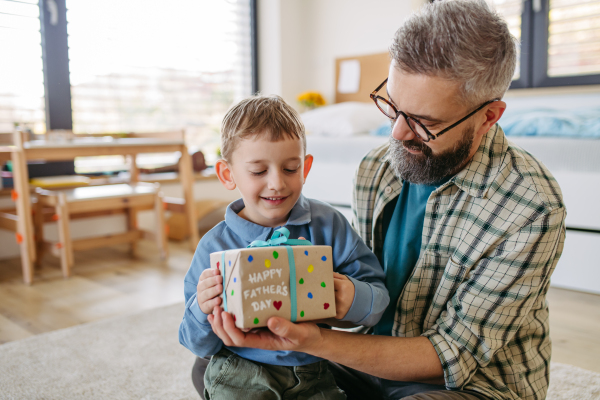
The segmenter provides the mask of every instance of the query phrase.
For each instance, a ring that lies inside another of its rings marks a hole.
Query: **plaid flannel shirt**
[[[427,202],[420,257],[399,298],[392,335],[400,337],[427,336],[438,353],[444,372],[445,385],[449,389],[471,389],[495,399],[544,399],[548,388],[551,347],[546,296],[550,278],[564,246],[566,211],[559,186],[547,169],[530,154],[508,141],[500,127],[496,124],[484,137],[476,154],[462,171],[432,193]],[[355,177],[353,203],[354,227],[380,259],[383,247],[382,218],[384,206],[401,192],[402,181],[393,174],[388,161],[388,144],[370,151],[362,161]]]

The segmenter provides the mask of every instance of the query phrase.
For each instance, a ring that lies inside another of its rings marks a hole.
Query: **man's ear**
[[[500,118],[503,114],[507,106],[504,101],[496,101],[487,106],[484,116],[485,118],[482,124],[477,131],[477,135],[481,135],[482,136],[489,131],[489,130]]]
[[[228,163],[224,159],[219,159],[215,166],[215,170],[218,178],[225,188],[229,190],[234,190],[236,187],[230,167]]]
[[[306,181],[306,179],[311,169],[313,161],[313,156],[309,154],[305,156],[304,164],[304,168],[303,173],[304,181]]]

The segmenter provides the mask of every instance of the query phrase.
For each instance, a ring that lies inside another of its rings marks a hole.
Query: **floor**
[[[117,246],[110,248],[76,252],[74,274],[70,279],[63,279],[60,270],[58,260],[48,256],[44,261],[44,267],[36,273],[36,280],[32,286],[23,285],[19,259],[0,260],[0,344],[55,330],[183,301],[183,278],[189,266],[192,256],[186,243],[169,242],[170,256],[168,262],[161,262],[157,251],[152,243],[140,242],[135,259],[129,258],[127,246]],[[551,288],[548,297],[551,314],[551,334],[553,341],[553,361],[569,364],[600,373],[600,300],[600,296],[555,288]]]

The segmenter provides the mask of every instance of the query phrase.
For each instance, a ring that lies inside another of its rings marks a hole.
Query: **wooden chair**
[[[54,190],[36,189],[38,200],[36,204],[36,216],[44,214],[44,207],[51,207],[55,210],[54,219],[58,223],[59,243],[47,243],[43,237],[43,218],[35,218],[37,240],[43,244],[38,249],[37,259],[41,259],[43,251],[49,248],[54,255],[60,257],[62,270],[65,277],[70,277],[74,261],[73,251],[109,246],[122,243],[129,243],[131,247],[131,252],[135,253],[135,246],[138,240],[145,237],[154,238],[161,253],[161,258],[165,259],[168,255],[165,227],[163,197],[158,184],[136,183],[74,188],[75,189]],[[72,216],[80,216],[86,214],[91,216],[95,213],[104,213],[116,210],[124,210],[128,217],[128,229],[125,233],[75,240],[71,239],[69,223]],[[156,227],[154,232],[146,232],[138,229],[135,215],[139,210],[153,209],[155,213],[155,223]]]
[[[33,242],[33,232],[32,215],[25,210],[24,204],[31,201],[29,190],[27,183],[22,177],[15,173],[15,168],[18,164],[22,168],[26,168],[26,164],[21,149],[21,145],[25,134],[25,132],[0,133],[0,167],[2,167],[6,161],[12,161],[13,165],[13,179],[14,187],[11,189],[6,188],[2,189],[0,195],[11,196],[14,206],[0,210],[0,228],[15,232],[16,242],[20,248],[23,275],[23,279],[26,284],[31,284],[33,279],[33,264],[35,261],[35,252],[29,242]]]

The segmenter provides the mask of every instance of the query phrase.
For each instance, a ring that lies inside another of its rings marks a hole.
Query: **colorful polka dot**
[[[321,282],[321,286],[325,288],[326,286],[325,282]]]
[[[314,267],[312,264],[308,266],[307,270],[310,274],[311,273],[314,271]]]
[[[217,262],[216,266],[217,268],[218,270],[220,266],[220,262]]]
[[[255,318],[253,322],[255,323],[253,324],[258,324],[259,323],[259,319],[257,318]]]
[[[326,261],[327,260],[326,256],[322,256],[321,260],[322,258],[322,261]]]
[[[313,297],[313,295],[310,291],[307,296],[308,296],[309,299],[312,299]]]
[[[236,282],[237,278],[235,276],[234,279],[234,284]]]
[[[308,251],[306,249],[304,252],[305,255],[308,255]]]
[[[299,282],[299,284],[304,284],[304,281],[302,277]]]
[[[234,290],[231,291],[231,296],[235,295],[234,294]]]
[[[300,314],[301,317],[304,317],[305,314],[304,311],[301,311]]]
[[[231,266],[231,260],[229,260],[229,266]]]
[[[270,268],[271,264],[271,261],[268,259],[266,259],[264,263],[266,268]]]
[[[273,251],[273,255],[274,259],[277,259],[278,257],[278,253],[277,251]]]
[[[253,261],[253,256],[251,255],[248,256],[248,261],[251,262]]]

